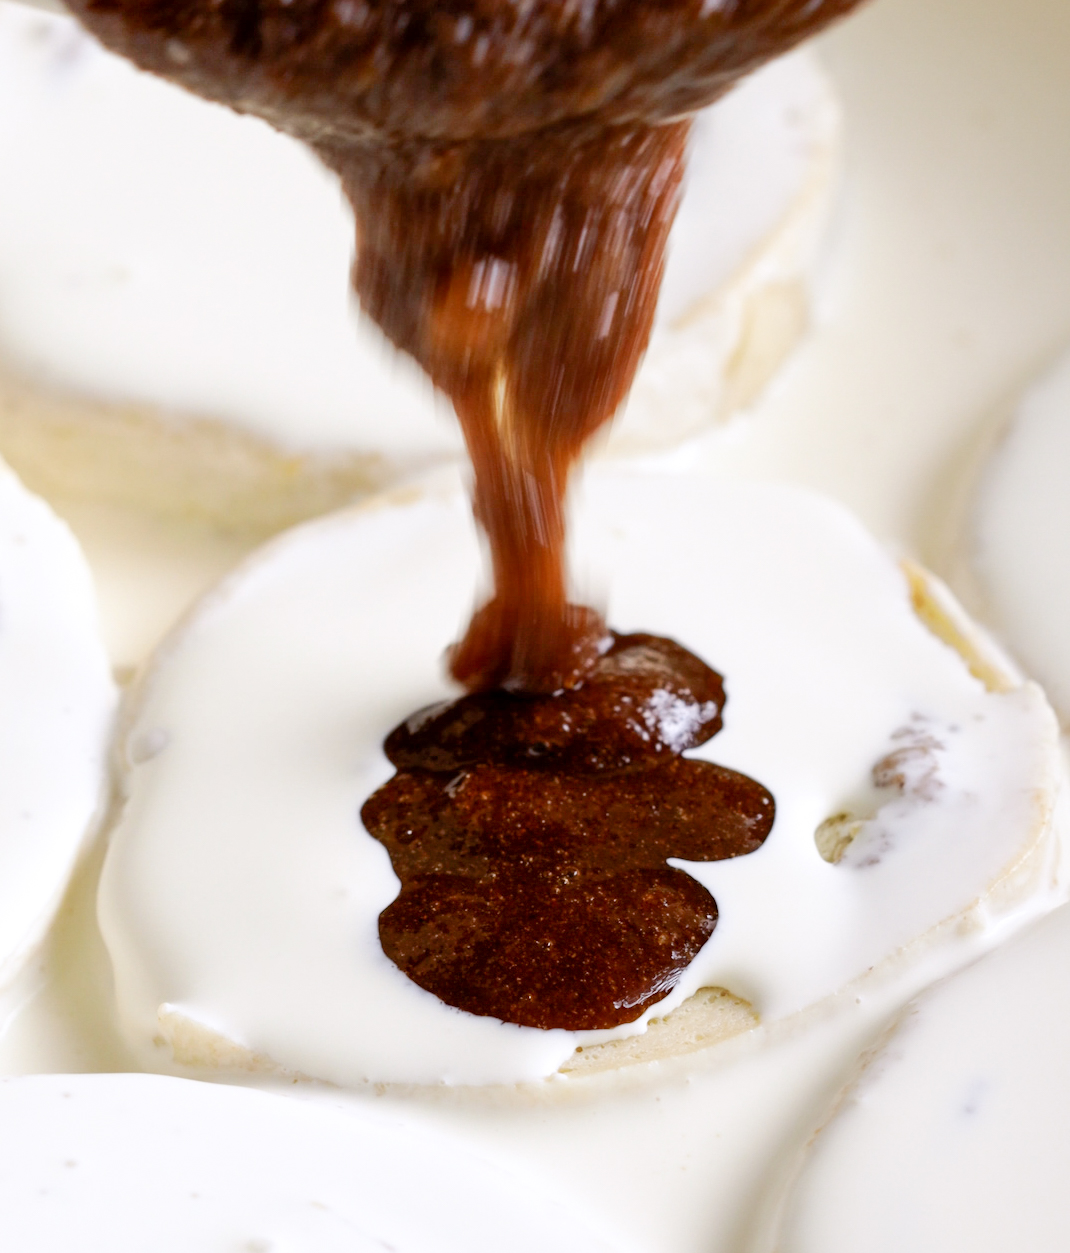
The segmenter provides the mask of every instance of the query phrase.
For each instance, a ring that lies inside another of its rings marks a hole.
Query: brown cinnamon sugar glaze
[[[458,1008],[528,1026],[577,1030],[608,1028],[632,1021],[669,992],[715,928],[718,906],[705,888],[666,859],[713,861],[751,853],[766,839],[774,817],[773,797],[745,775],[679,755],[711,738],[720,729],[724,695],[720,676],[673,641],[643,634],[615,637],[580,689],[543,697],[497,691],[474,694],[415,715],[393,731],[384,746],[398,773],[366,802],[361,814],[368,831],[386,846],[403,889],[379,919],[385,953],[418,984]]]
[[[609,1026],[632,1020],[667,991],[715,926],[716,905],[703,888],[664,859],[733,857],[758,847],[772,819],[771,797],[743,777],[678,755],[715,733],[722,701],[718,676],[677,645],[644,637],[612,637],[597,612],[569,602],[564,558],[565,498],[570,471],[590,437],[609,420],[627,393],[648,340],[684,167],[690,113],[721,96],[742,75],[856,6],[859,0],[69,0],[103,42],[144,67],[303,138],[339,174],[356,215],[358,252],[353,279],[362,304],[397,347],[411,354],[454,403],[473,463],[475,513],[489,541],[495,590],[451,655],[451,671],[471,695],[417,728],[405,723],[387,741],[399,774],[365,805],[365,822],[389,849],[404,890],[380,920],[384,947],[416,981],[461,1008],[538,1026]],[[659,701],[686,711],[687,736],[656,715]]]

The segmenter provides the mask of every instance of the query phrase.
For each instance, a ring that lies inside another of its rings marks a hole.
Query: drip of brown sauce
[[[611,1028],[632,1021],[669,993],[716,926],[717,906],[709,891],[666,860],[714,861],[751,853],[764,842],[774,819],[773,797],[746,775],[680,756],[718,732],[725,695],[720,676],[672,640],[638,634],[614,637],[580,688],[555,696],[523,696],[499,690],[474,694],[414,715],[388,735],[384,748],[398,773],[362,807],[364,825],[386,848],[403,888],[379,919],[383,951],[416,983],[457,1008],[527,1026],[576,1030]]]
[[[451,655],[451,672],[469,690],[555,691],[579,683],[597,658],[606,630],[597,613],[569,602],[563,557],[564,503],[569,473],[588,438],[607,422],[626,395],[649,335],[683,169],[690,114],[723,94],[744,74],[852,9],[856,0],[277,0],[70,0],[71,6],[109,47],[200,94],[256,114],[308,142],[339,174],[356,215],[358,250],[354,281],[363,306],[398,347],[414,356],[455,404],[473,462],[475,511],[491,545],[494,592]]]
[[[339,172],[357,210],[361,244],[353,276],[362,301],[393,341],[412,354],[454,402],[474,469],[474,511],[489,540],[495,592],[451,654],[451,672],[468,690],[556,691],[577,685],[596,660],[607,630],[597,613],[568,602],[564,559],[565,495],[570,470],[592,434],[609,420],[625,396],[649,337],[662,272],[664,245],[676,208],[689,125],[683,122],[659,126],[632,125],[581,135],[570,130],[434,150],[360,149],[324,153]]]
[[[722,696],[717,676],[680,646],[646,637],[613,637],[596,611],[570,602],[563,558],[568,477],[584,446],[624,399],[647,344],[684,168],[690,114],[723,94],[739,77],[856,6],[856,0],[103,0],[69,0],[105,44],[200,94],[262,117],[309,143],[340,176],[356,216],[358,250],[353,279],[362,304],[397,347],[411,354],[454,402],[473,463],[475,514],[489,541],[494,590],[450,655],[451,673],[472,694],[422,723],[406,722],[387,741],[399,774],[365,805],[365,822],[390,850],[404,890],[382,917],[383,945],[403,970],[453,1005],[537,1026],[608,1026],[632,1020],[666,992],[714,928],[717,906],[696,881],[664,864],[667,856],[713,859],[752,851],[768,832],[772,798],[751,780],[678,755],[718,729]],[[678,701],[688,734],[656,716],[661,700]]]

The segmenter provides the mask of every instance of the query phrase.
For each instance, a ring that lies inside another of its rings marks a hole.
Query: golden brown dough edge
[[[169,416],[146,407],[99,402],[38,388],[10,372],[0,371],[0,455],[30,488],[52,502],[75,501],[104,502],[167,517],[265,535],[349,503],[353,498],[379,489],[418,465],[399,468],[377,454],[295,454],[222,422]]]

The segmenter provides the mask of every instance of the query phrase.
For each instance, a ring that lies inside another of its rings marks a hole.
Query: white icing
[[[359,827],[359,805],[393,772],[380,751],[381,738],[406,714],[448,694],[439,659],[472,605],[480,564],[467,500],[453,482],[299,528],[271,546],[220,588],[173,640],[147,683],[126,739],[128,800],[100,884],[101,924],[115,967],[121,1018],[130,1037],[145,1044],[161,1032],[157,1012],[178,1013],[289,1069],[338,1082],[513,1082],[551,1074],[577,1045],[633,1033],[704,985],[726,986],[775,1019],[832,994],[942,922],[972,907],[1043,829],[1055,784],[1054,722],[1038,688],[992,696],[913,615],[898,567],[840,507],[797,490],[603,472],[590,477],[577,518],[577,566],[606,580],[610,622],[676,636],[726,674],[729,697],[724,731],[698,753],[754,776],[773,791],[779,809],[773,833],[761,851],[733,862],[682,865],[714,893],[721,913],[717,931],[672,993],[637,1023],[612,1033],[537,1032],[458,1012],[412,984],[385,958],[377,942],[376,917],[398,892],[387,854]],[[921,719],[941,744],[931,795],[873,788],[870,773]],[[818,824],[846,807],[868,818],[864,857],[828,865],[814,843]],[[969,922],[980,931],[992,919],[978,906]],[[147,736],[165,748],[146,759]]]
[[[1065,1196],[1070,1164],[1070,1067],[1070,991],[1065,973],[1070,966],[1070,907],[1065,907],[972,968],[925,995],[909,1008],[896,1031],[851,1089],[835,1118],[817,1137],[786,1209],[778,1250],[782,1253],[949,1253],[1004,1253],[1009,1249],[1028,1249],[1032,1253],[1062,1253],[1070,1243],[1070,1211]]]
[[[996,450],[982,480],[975,508],[974,564],[985,591],[988,611],[993,621],[1026,668],[1045,685],[1064,722],[1070,721],[1070,495],[1066,483],[1066,468],[1070,463],[1070,359],[1068,355],[1024,398],[1014,420]]]
[[[11,365],[44,382],[85,395],[229,421],[286,448],[377,452],[409,464],[458,452],[461,443],[448,407],[411,362],[387,348],[372,325],[356,315],[348,285],[354,227],[336,182],[301,146],[254,118],[238,116],[140,72],[102,49],[70,20],[0,2],[0,352]],[[734,343],[714,344],[709,333],[675,343],[668,327],[732,280],[780,226],[833,145],[838,120],[823,79],[807,57],[793,56],[762,71],[699,120],[688,193],[673,232],[650,365],[644,371],[636,420],[645,432],[650,402],[664,399],[665,370],[679,372],[683,352],[700,381],[708,373],[712,387]]]
[[[80,849],[104,797],[108,746],[116,693],[98,630],[95,596],[89,571],[75,538],[44,502],[26,491],[11,472],[0,466],[0,983],[7,981],[47,927]]]
[[[433,1130],[412,1113],[337,1112],[263,1093],[158,1076],[127,1075],[61,1076],[0,1080],[0,1244],[23,1253],[243,1253],[386,1253],[499,1253],[505,1246],[520,1253],[609,1253],[614,1244],[536,1178],[487,1159],[457,1138]]]

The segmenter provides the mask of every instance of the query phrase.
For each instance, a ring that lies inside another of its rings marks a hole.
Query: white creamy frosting
[[[6,982],[46,929],[105,792],[108,747],[116,696],[98,625],[95,595],[88,567],[75,538],[44,502],[27,491],[10,471],[0,464],[0,984]]]
[[[589,477],[576,520],[576,568],[604,582],[612,624],[675,636],[725,674],[729,698],[723,732],[696,754],[746,772],[772,790],[777,823],[761,851],[731,862],[682,865],[715,894],[721,915],[715,934],[672,992],[637,1023],[607,1034],[524,1029],[453,1010],[411,982],[381,953],[376,918],[399,890],[386,853],[359,825],[359,806],[392,772],[379,747],[385,734],[408,713],[448,694],[440,657],[472,608],[480,559],[467,500],[453,478],[296,529],[263,551],[212,595],[172,640],[143,684],[124,742],[127,801],[107,857],[100,893],[101,926],[113,960],[122,1025],[158,1067],[167,1062],[151,1042],[176,1013],[289,1070],[349,1085],[360,1081],[508,1083],[552,1074],[577,1046],[634,1033],[702,986],[722,986],[751,1001],[765,1019],[781,1017],[835,993],[940,924],[965,912],[977,932],[1001,912],[997,902],[978,903],[1045,831],[1056,771],[1054,718],[1035,686],[991,695],[914,616],[899,568],[841,507],[796,489],[602,471]],[[845,810],[870,821],[840,864],[823,861],[814,839],[821,822]],[[870,782],[876,763],[924,739],[931,752],[901,791]]]
[[[336,181],[305,149],[258,120],[197,99],[106,52],[69,19],[0,2],[0,360],[42,383],[102,400],[134,403],[169,413],[222,419],[289,449],[366,451],[408,464],[457,452],[461,443],[450,412],[413,363],[390,350],[370,323],[358,317],[348,285],[354,226]],[[703,376],[713,389],[733,342],[669,329],[748,267],[782,225],[835,145],[838,116],[823,78],[808,58],[798,54],[761,71],[698,121],[688,192],[673,232],[655,339],[624,434],[666,438],[648,411],[672,394],[682,367],[695,375],[693,402],[710,409]]]
[[[613,1244],[541,1182],[482,1156],[456,1138],[432,1130],[415,1115],[330,1110],[263,1093],[166,1077],[123,1074],[48,1076],[0,1080],[0,1245],[24,1253],[334,1253],[546,1253],[610,1253]]]
[[[1044,684],[1064,723],[1070,721],[1070,492],[1067,488],[1067,468],[1070,464],[1070,359],[1068,355],[1037,385],[1028,392],[987,467],[975,502],[973,548],[974,567],[983,587],[990,618],[1027,669]]]
[[[1070,1170],[1070,984],[1070,907],[1064,907],[994,954],[925,995],[908,1008],[894,1034],[863,1071],[834,1118],[817,1137],[785,1211],[777,1253],[959,1253],[1002,1253],[1013,1248],[1038,1253],[1062,1253],[1070,1244],[1070,1214],[1066,1183]]]

